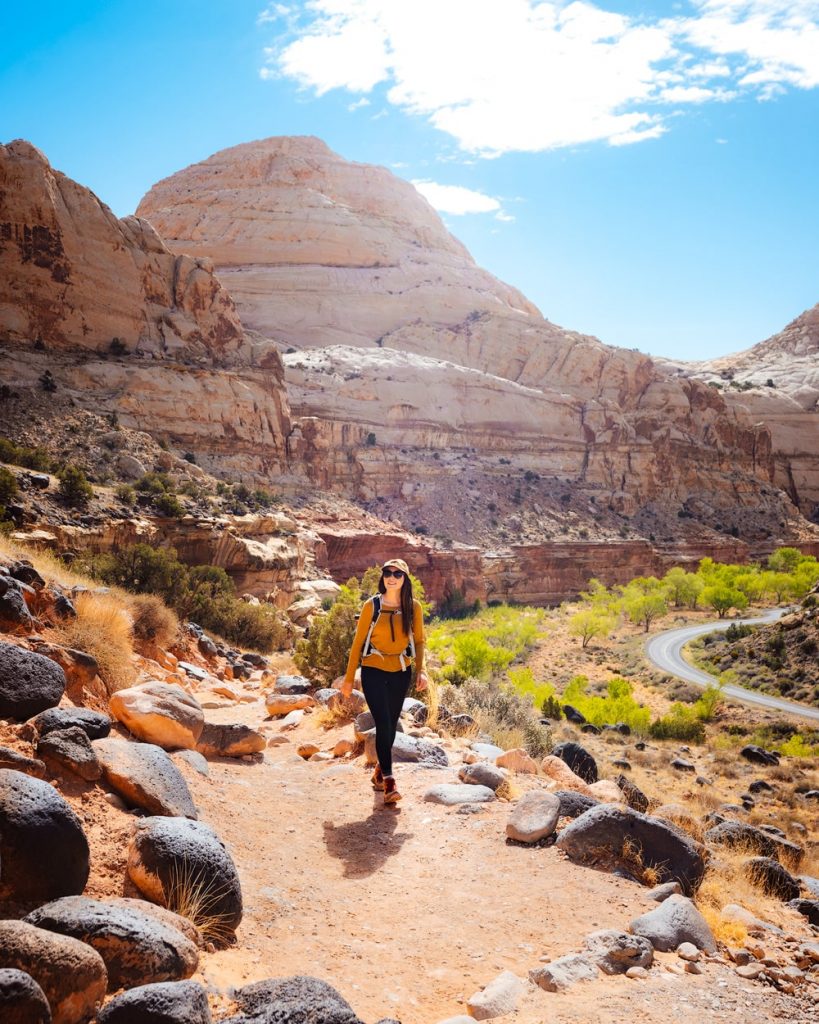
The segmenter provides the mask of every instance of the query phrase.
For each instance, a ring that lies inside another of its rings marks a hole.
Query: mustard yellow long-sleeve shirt
[[[360,614],[355,635],[350,652],[344,681],[352,684],[359,661],[362,665],[380,668],[385,671],[401,671],[400,655],[405,652],[409,641],[403,625],[403,617],[400,609],[393,610],[382,607],[371,637],[371,647],[382,653],[373,653],[362,659],[361,655],[373,615],[374,607],[371,598],[365,604]],[[422,608],[418,601],[414,599],[412,629],[416,654],[415,664],[418,672],[423,671],[425,639]]]

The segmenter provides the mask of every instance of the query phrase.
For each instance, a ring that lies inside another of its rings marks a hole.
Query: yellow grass
[[[103,680],[109,695],[132,684],[136,676],[133,662],[132,619],[121,597],[115,594],[98,594],[89,592],[78,594],[74,602],[78,618],[60,624],[54,629],[58,640],[64,646],[83,651],[93,656],[98,663],[100,676]]]
[[[172,863],[168,885],[163,884],[163,903],[168,909],[192,921],[199,929],[204,939],[219,945],[226,945],[232,940],[234,933],[228,924],[226,915],[215,912],[215,908],[221,898],[229,890],[227,885],[215,886],[208,881],[201,870],[197,871],[188,861],[184,860]]]

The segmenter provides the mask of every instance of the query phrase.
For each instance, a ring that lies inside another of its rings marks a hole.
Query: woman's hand
[[[418,692],[422,692],[428,689],[429,680],[426,672],[422,670],[417,675],[415,684],[415,688]]]
[[[344,700],[349,700],[351,696],[353,689],[353,682],[345,680],[340,687],[340,691]]]

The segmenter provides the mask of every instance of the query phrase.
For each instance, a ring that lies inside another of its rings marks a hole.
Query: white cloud
[[[785,88],[809,89],[819,85],[819,0],[690,0],[690,15],[629,17],[580,0],[347,0],[305,0],[298,18],[282,5],[270,5],[289,26],[277,46],[267,51],[263,78],[279,72],[320,95],[338,87],[364,98],[377,89],[389,104],[426,120],[456,140],[461,150],[485,157],[512,151],[538,151],[598,141],[620,146],[658,137],[668,130],[669,118],[682,107],[752,95],[765,100]]]
[[[500,216],[502,212],[500,201],[495,198],[466,187],[440,184],[429,180],[424,179],[411,181],[414,186],[438,212],[456,215],[497,212],[498,219],[505,219]]]
[[[347,106],[348,111],[352,112],[356,110],[370,105],[370,100],[365,97],[361,97],[356,101],[352,103]]]

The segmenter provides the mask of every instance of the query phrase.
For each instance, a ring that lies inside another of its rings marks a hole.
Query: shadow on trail
[[[399,853],[404,843],[413,836],[411,832],[397,832],[401,812],[393,808],[385,808],[378,797],[379,802],[366,819],[337,825],[331,821],[324,821],[323,826],[324,840],[329,855],[344,862],[344,878],[361,878],[369,876],[379,870],[391,856]]]

